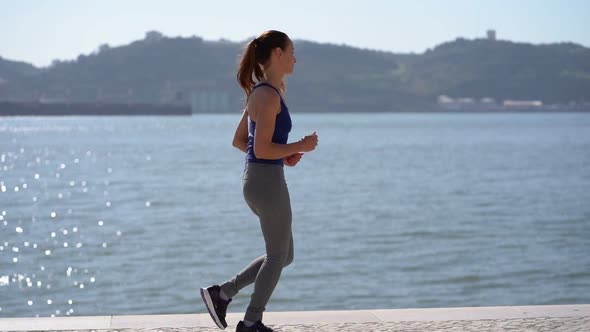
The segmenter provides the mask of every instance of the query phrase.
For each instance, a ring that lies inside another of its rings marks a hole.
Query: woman
[[[254,282],[254,290],[243,321],[239,322],[235,331],[252,332],[273,331],[262,323],[262,315],[284,267],[293,261],[293,242],[291,228],[291,209],[288,189],[284,178],[283,165],[294,166],[301,160],[303,153],[314,150],[318,143],[318,138],[315,132],[294,143],[287,143],[292,124],[288,109],[282,96],[284,77],[293,72],[296,61],[292,42],[286,34],[279,31],[271,30],[263,33],[248,44],[240,62],[237,77],[239,83],[245,92],[247,100],[246,106],[235,132],[233,145],[246,153],[246,162],[243,177],[243,193],[246,202],[259,219],[266,247],[266,254],[257,258],[231,279],[221,285],[214,285],[207,288],[201,288],[201,295],[210,314],[217,325],[223,329],[228,326],[225,320],[227,306],[238,291]]]

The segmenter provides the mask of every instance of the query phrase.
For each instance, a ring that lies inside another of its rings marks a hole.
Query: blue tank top
[[[288,109],[283,100],[281,95],[277,89],[268,83],[260,83],[254,87],[253,90],[261,86],[268,86],[274,89],[279,94],[280,98],[281,111],[276,116],[275,127],[271,142],[278,144],[287,144],[288,138],[288,134],[292,128],[292,124]],[[254,151],[254,135],[256,127],[256,123],[248,116],[248,140],[247,147],[246,162],[250,162],[259,163],[283,165],[283,159],[260,159],[255,156]]]

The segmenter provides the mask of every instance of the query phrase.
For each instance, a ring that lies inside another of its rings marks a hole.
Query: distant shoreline
[[[61,116],[78,115],[101,116],[124,115],[148,115],[171,116],[190,116],[192,113],[190,105],[160,104],[154,103],[100,103],[96,102],[80,103],[50,103],[28,102],[0,102],[0,116]]]
[[[217,111],[193,111],[190,105],[178,104],[136,103],[107,103],[91,102],[69,103],[64,102],[56,103],[22,102],[0,102],[0,117],[13,116],[130,116],[188,116],[202,114],[237,114],[240,110],[223,112]],[[410,107],[403,109],[381,110],[370,109],[364,111],[342,108],[337,111],[321,111],[306,107],[296,107],[296,112],[301,113],[335,114],[344,113],[372,114],[379,113],[549,113],[590,112],[590,107],[565,107],[559,108],[552,106],[528,107],[515,107],[475,108],[452,109],[433,105],[424,107]]]

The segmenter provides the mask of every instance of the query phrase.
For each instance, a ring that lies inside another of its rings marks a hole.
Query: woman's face
[[[294,46],[291,40],[289,40],[288,43],[287,47],[283,50],[281,48],[281,52],[279,58],[281,65],[281,67],[285,69],[284,70],[286,74],[290,74],[293,73],[294,67],[296,60],[294,52]]]

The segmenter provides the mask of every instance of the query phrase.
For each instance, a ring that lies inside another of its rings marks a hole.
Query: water
[[[298,167],[285,169],[292,200],[295,249],[294,263],[285,269],[267,311],[561,304],[590,303],[590,114],[576,113],[499,114],[405,113],[401,114],[294,114],[293,141],[316,129],[321,140],[317,150],[305,155]],[[205,313],[198,294],[199,287],[224,282],[265,250],[257,221],[241,197],[242,153],[230,146],[239,114],[184,117],[113,117],[1,118],[0,123],[0,317],[193,313]],[[244,312],[252,289],[251,285],[234,298],[229,311]]]

